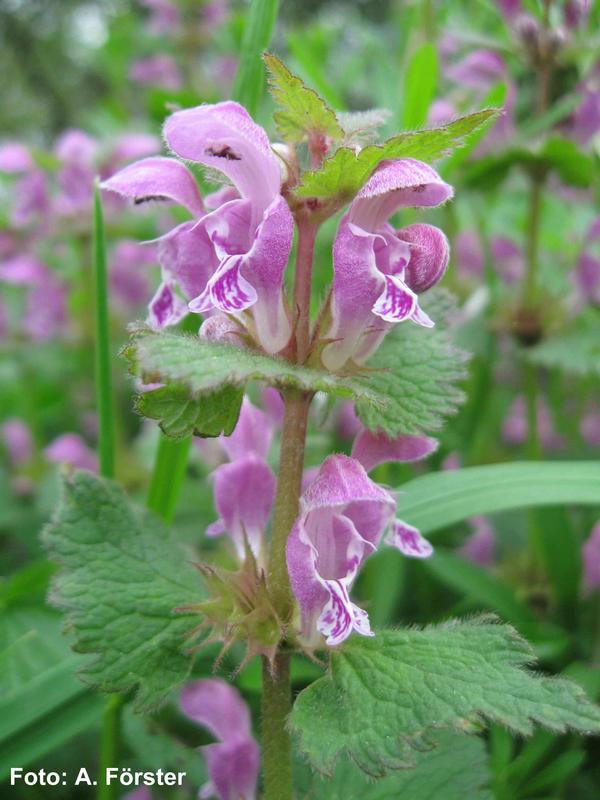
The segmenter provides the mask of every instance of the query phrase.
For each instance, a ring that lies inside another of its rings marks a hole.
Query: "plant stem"
[[[268,585],[274,606],[281,620],[285,623],[289,619],[292,601],[288,575],[285,550],[288,536],[298,513],[299,501],[302,480],[308,412],[312,395],[295,390],[288,390],[284,396],[285,408],[281,444],[277,490],[274,508],[270,556],[269,561]]]
[[[155,462],[147,499],[147,507],[156,513],[167,523],[171,523],[180,491],[184,480],[192,437],[188,437],[181,440],[170,439],[161,432],[157,447]]]
[[[292,598],[286,559],[287,539],[298,514],[304,463],[304,455],[308,416],[312,393],[289,388],[283,394],[285,411],[282,431],[278,481],[274,509],[267,583],[273,605],[283,626],[289,622],[292,611]],[[263,747],[264,800],[291,800],[293,793],[291,758],[291,740],[286,724],[291,708],[290,654],[279,652],[276,656],[272,668],[267,658],[263,658],[262,739]],[[310,304],[314,245],[318,226],[305,219],[298,222],[299,233],[294,291],[294,303],[297,311],[295,359],[301,364],[306,358],[310,348]]]
[[[310,316],[312,273],[315,243],[318,226],[308,221],[300,220],[298,224],[298,242],[294,288],[294,299],[297,311],[296,332],[296,351],[298,363],[304,363],[309,354],[310,346]]]
[[[115,800],[118,796],[118,789],[114,781],[110,786],[105,783],[106,770],[110,767],[115,767],[118,763],[120,744],[121,713],[124,705],[124,696],[116,694],[109,696],[105,706],[102,722],[100,752],[100,770],[97,796],[98,800]]]
[[[523,287],[523,302],[524,308],[528,309],[534,306],[537,296],[537,278],[539,259],[539,242],[542,202],[544,181],[539,177],[531,177],[529,200],[529,208],[528,231],[526,246],[527,264],[527,270]]]
[[[286,653],[276,655],[273,674],[268,660],[263,656],[262,731],[264,790],[264,800],[292,800],[293,792],[291,752],[291,740],[286,725],[291,708],[290,655]]]
[[[99,427],[98,445],[100,474],[108,479],[114,477],[114,422],[113,413],[107,279],[104,227],[102,209],[98,186],[96,185],[94,195],[94,253],[96,326],[95,349],[95,377],[96,399]],[[108,767],[117,765],[119,748],[121,711],[125,701],[121,695],[113,694],[107,699],[102,721],[100,752],[100,777],[97,794],[98,800],[115,800],[118,793],[117,784],[106,785],[104,779]]]
[[[114,423],[112,399],[112,387],[108,306],[107,276],[103,216],[98,187],[96,185],[94,199],[94,249],[96,326],[95,369],[96,399],[99,429],[99,438],[98,445],[101,476],[110,478],[114,477]]]

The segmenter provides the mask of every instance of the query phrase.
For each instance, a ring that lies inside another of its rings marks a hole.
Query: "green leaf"
[[[531,735],[534,722],[559,732],[571,729],[587,733],[600,732],[600,708],[591,704],[580,687],[566,680],[541,677],[524,669],[533,660],[530,648],[510,626],[495,624],[489,618],[464,622],[453,622],[420,630],[389,630],[380,632],[373,638],[353,638],[331,655],[331,672],[300,693],[295,703],[291,719],[293,728],[299,736],[300,747],[318,771],[330,772],[339,756],[349,756],[366,773],[376,776],[416,763],[414,749],[420,749],[435,738],[435,730],[445,728],[467,732],[475,730],[483,722],[496,722],[522,735]]]
[[[539,155],[539,159],[551,169],[557,173],[562,182],[568,185],[580,188],[586,188],[590,186],[594,169],[594,162],[589,156],[580,151],[575,142],[558,136],[553,136],[546,141]]]
[[[479,143],[493,126],[498,119],[492,116],[488,121],[481,125],[475,133],[469,137],[468,143],[463,147],[455,151],[445,162],[442,169],[443,174],[451,174],[453,170],[457,169],[473,152]],[[494,85],[484,100],[486,106],[491,106],[501,108],[504,106],[507,91],[507,87],[505,83],[501,82]]]
[[[270,385],[282,387],[293,387],[309,391],[321,391],[348,399],[363,399],[366,404],[380,405],[386,400],[378,397],[369,387],[366,381],[355,378],[345,378],[319,370],[295,365],[285,360],[229,345],[174,333],[162,332],[158,333],[145,333],[134,340],[124,351],[132,366],[132,370],[146,382],[156,381],[186,386],[194,397],[228,387],[242,388],[251,380],[264,381]]]
[[[60,618],[56,613],[44,608],[14,606],[3,610],[0,620],[0,780],[4,779],[16,763],[25,766],[60,746],[71,737],[94,724],[100,718],[102,703],[74,677],[74,671],[81,661],[80,657],[72,653],[60,631]],[[15,594],[11,592],[11,599],[16,600]]]
[[[404,85],[402,123],[402,127],[406,129],[415,129],[425,124],[430,105],[435,95],[438,78],[438,63],[436,47],[427,41],[415,51],[408,65]]]
[[[507,176],[513,167],[518,166],[528,173],[537,177],[544,176],[549,172],[556,172],[562,181],[568,185],[583,188],[590,187],[594,170],[594,162],[591,157],[581,152],[575,143],[559,137],[552,137],[546,141],[540,149],[532,150],[524,145],[518,145],[497,155],[491,154],[472,164],[467,171],[465,177],[468,184],[481,186],[488,189],[501,183]]]
[[[279,0],[253,0],[249,7],[248,13],[244,15],[245,26],[238,67],[232,90],[232,98],[242,104],[252,116],[256,115],[262,97],[264,85],[264,70],[261,58],[262,54],[268,47],[275,27],[279,6]]]
[[[90,691],[82,691],[75,695],[52,711],[36,719],[34,723],[20,730],[4,742],[0,754],[0,782],[10,775],[11,766],[19,765],[25,767],[62,748],[70,741],[98,725],[102,714],[104,699]],[[30,703],[25,698],[24,703]]]
[[[520,627],[523,623],[531,625],[535,624],[536,618],[527,604],[519,599],[512,588],[497,579],[487,571],[454,553],[436,549],[434,556],[422,564],[423,568],[430,572],[445,584],[473,599],[479,604],[498,613],[502,618]]]
[[[432,473],[403,484],[399,507],[402,518],[416,526],[426,535],[474,516],[527,507],[571,504],[600,505],[600,463],[592,461],[563,461],[559,462],[516,462]]]
[[[174,609],[196,603],[204,596],[198,575],[186,556],[169,537],[163,523],[147,510],[131,506],[122,490],[115,484],[86,472],[77,472],[63,480],[61,501],[53,521],[45,529],[43,537],[51,556],[62,568],[54,583],[53,601],[66,610],[68,627],[75,633],[75,651],[95,656],[86,662],[80,673],[82,679],[106,692],[124,692],[137,687],[136,708],[147,710],[157,705],[169,691],[187,678],[193,660],[185,652],[185,638],[197,624],[198,618],[190,614],[175,614]]]
[[[161,418],[164,432],[170,435],[186,435],[194,428],[213,436],[222,430],[228,431],[234,423],[226,404],[200,400],[207,393],[224,392],[225,396],[234,398],[233,388],[240,391],[250,380],[260,380],[277,387],[293,387],[311,391],[320,391],[356,402],[358,415],[368,428],[385,430],[390,435],[440,429],[444,416],[454,413],[464,394],[453,385],[465,376],[466,354],[453,346],[440,318],[440,329],[430,330],[408,323],[394,327],[364,372],[345,377],[312,368],[295,365],[282,359],[235,347],[175,333],[142,333],[124,351],[135,373],[146,382],[169,383],[168,388],[159,389],[155,405],[152,392],[141,397],[137,407],[143,414],[149,408],[151,418]],[[426,303],[425,308],[437,319],[448,312],[446,294],[436,293],[434,304]],[[216,414],[216,425],[212,416],[202,417],[209,409]]]
[[[548,338],[534,347],[527,349],[526,354],[527,359],[536,365],[552,369],[558,369],[568,374],[583,376],[600,375],[600,331],[597,326],[591,326],[586,327],[582,326],[571,331]]]
[[[315,800],[403,800],[439,800],[443,795],[443,800],[491,800],[491,793],[485,788],[489,779],[486,749],[482,738],[441,731],[435,734],[436,747],[415,754],[416,765],[413,769],[397,771],[391,775],[374,782],[367,780],[357,767],[346,762],[339,763],[330,781],[315,775],[308,795]]]
[[[160,427],[164,434],[175,439],[182,439],[194,434],[207,437],[231,434],[237,422],[244,392],[227,384],[216,391],[194,396],[185,385],[169,384],[169,385],[140,395],[136,400],[135,409],[144,416],[159,421]]]
[[[277,57],[267,53],[263,57],[270,75],[270,91],[277,106],[281,109],[273,115],[283,140],[298,143],[314,132],[338,141],[343,138],[344,132],[334,112],[325,101],[313,90],[306,86],[299,77],[291,73]]]
[[[437,297],[433,304],[423,303],[434,320],[441,323],[432,330],[408,323],[397,324],[387,335],[383,343],[368,363],[369,373],[359,379],[384,401],[377,405],[359,399],[355,409],[361,421],[371,430],[381,429],[391,437],[403,433],[415,434],[441,429],[444,418],[454,413],[464,398],[464,392],[455,385],[467,376],[466,364],[468,354],[454,346],[448,332],[443,329],[443,311],[440,307],[445,300],[443,295]]]
[[[415,158],[425,161],[430,161],[448,154],[465,142],[466,138],[498,113],[496,109],[486,109],[458,119],[443,127],[411,133],[403,133],[393,137],[381,145],[372,145],[364,148],[357,153],[354,148],[340,147],[331,158],[326,159],[321,169],[304,173],[302,185],[295,191],[297,195],[303,197],[339,198],[343,200],[352,199],[368,179],[377,165],[383,160],[398,158]]]

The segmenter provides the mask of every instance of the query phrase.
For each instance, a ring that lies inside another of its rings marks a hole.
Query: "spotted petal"
[[[150,326],[155,329],[160,329],[167,326],[175,325],[187,315],[188,311],[186,303],[181,299],[170,282],[162,282],[149,304],[147,321]]]
[[[390,533],[385,537],[385,543],[400,550],[405,556],[422,559],[430,557],[433,553],[433,547],[430,542],[423,537],[418,529],[400,520],[396,520],[392,526]]]
[[[326,638],[326,644],[333,647],[341,644],[354,631],[364,636],[373,636],[374,634],[371,630],[367,612],[355,605],[350,599],[347,585],[348,581],[342,580],[326,581],[325,586],[329,594],[329,599],[323,610],[317,622],[317,628]]]

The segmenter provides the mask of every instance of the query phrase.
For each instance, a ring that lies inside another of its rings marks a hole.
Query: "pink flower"
[[[172,34],[178,31],[181,25],[181,15],[178,5],[170,0],[140,0],[141,4],[151,12],[148,21],[148,27],[151,32],[157,35],[168,34]]]
[[[77,469],[83,469],[93,472],[97,472],[97,456],[87,445],[79,435],[74,433],[66,433],[59,436],[55,439],[45,448],[44,453],[47,460],[52,463],[63,464],[67,464]]]
[[[248,328],[267,352],[275,353],[285,346],[292,331],[282,289],[283,277],[292,243],[293,223],[291,213],[281,194],[281,172],[278,158],[272,150],[266,134],[237,103],[226,102],[213,105],[205,105],[175,113],[166,120],[164,132],[168,146],[181,158],[221,171],[236,186],[236,194],[228,191],[210,199],[217,206],[206,214],[191,172],[180,162],[166,158],[149,158],[129,166],[104,183],[103,187],[141,202],[148,199],[170,200],[183,204],[195,219],[178,226],[159,240],[159,257],[164,280],[149,313],[157,326],[173,324],[180,318],[181,308],[174,298],[177,284],[189,301],[189,310],[205,314],[217,311],[234,316],[242,326]]]
[[[96,172],[95,162],[99,149],[99,143],[92,137],[83,131],[76,129],[69,129],[59,136],[55,144],[54,151],[61,164],[57,177],[59,192],[56,202],[56,210],[59,215],[73,217],[89,210],[91,206],[93,183]]]
[[[496,538],[494,529],[487,518],[480,516],[470,518],[469,523],[473,531],[458,551],[460,555],[478,565],[484,567],[490,567],[494,564],[496,544]]]
[[[28,462],[32,459],[34,451],[33,439],[29,428],[24,421],[15,417],[6,420],[0,427],[0,435],[5,447],[10,461],[13,466],[19,466]]]
[[[481,92],[487,92],[494,84],[503,79],[506,72],[506,66],[501,56],[491,50],[482,49],[471,52],[460,61],[447,69],[447,77],[458,84]]]
[[[506,417],[502,430],[502,434],[506,443],[510,445],[523,445],[527,439],[527,416],[525,398],[520,394],[513,402]],[[563,438],[556,432],[550,411],[545,401],[539,397],[537,407],[537,422],[539,439],[545,449],[560,449],[564,443]]]
[[[484,259],[484,252],[479,237],[475,231],[468,230],[464,230],[457,235],[454,244],[454,259],[458,273],[467,277],[479,277],[483,275]]]
[[[248,708],[237,690],[222,680],[214,678],[199,680],[189,684],[181,691],[180,706],[184,715],[197,724],[209,730],[219,742],[202,747],[210,780],[200,791],[199,797],[206,800],[215,796],[219,800],[255,800],[260,760],[260,750],[251,733],[251,720]]]
[[[147,273],[148,266],[157,263],[157,257],[156,248],[141,244],[132,240],[122,240],[117,245],[111,256],[110,277],[110,287],[112,293],[122,307],[126,310],[136,309],[148,300],[150,293],[150,282]]]
[[[583,572],[583,585],[585,593],[591,593],[600,588],[600,521],[594,527],[582,548]]]
[[[429,328],[435,323],[419,307],[418,294],[433,286],[442,276],[448,263],[449,247],[445,236],[437,227],[418,223],[395,231],[386,220],[401,207],[430,207],[442,204],[452,196],[453,191],[430,166],[412,159],[401,159],[381,163],[353,201],[347,214],[342,218],[333,247],[334,274],[331,307],[331,324],[324,337],[333,341],[323,349],[323,361],[330,370],[340,369],[350,358],[360,364],[372,354],[393,324],[409,319]]]
[[[458,112],[454,104],[446,99],[436,99],[431,105],[428,114],[427,121],[429,126],[434,127],[440,126],[446,124],[458,116]]]
[[[212,474],[214,485],[214,501],[220,517],[207,528],[206,535],[211,538],[226,533],[232,541],[239,561],[244,562],[247,544],[260,564],[264,561],[262,550],[265,534],[275,497],[276,479],[266,460],[272,437],[273,427],[269,417],[244,397],[242,408],[235,430],[229,437],[220,436],[219,441],[230,461],[217,467]]]
[[[566,26],[572,30],[585,25],[589,14],[591,5],[590,0],[566,0],[563,7],[563,15]]]
[[[132,65],[129,72],[129,76],[131,80],[140,85],[158,87],[168,90],[175,91],[179,90],[183,84],[182,78],[178,67],[174,59],[164,53],[136,60]]]
[[[28,149],[18,141],[8,141],[0,145],[0,172],[9,173],[20,173],[28,171],[35,165]]]
[[[580,423],[580,431],[582,438],[587,445],[591,447],[600,447],[600,408],[596,406],[592,406],[583,416]]]
[[[386,533],[386,543],[399,549],[406,555],[421,558],[431,555],[432,547],[415,528],[395,519],[396,503],[393,497],[369,478],[364,468],[356,459],[341,455],[332,455],[325,460],[314,479],[304,491],[300,501],[300,512],[288,540],[286,552],[291,585],[300,608],[302,637],[308,646],[318,646],[321,633],[329,646],[339,645],[354,631],[365,636],[372,636],[367,613],[351,601],[349,592],[363,562],[378,546]]]

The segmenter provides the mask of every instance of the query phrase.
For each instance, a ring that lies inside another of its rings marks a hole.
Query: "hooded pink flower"
[[[239,560],[244,561],[247,543],[258,562],[262,562],[262,548],[265,534],[275,496],[276,484],[275,476],[266,461],[274,428],[271,419],[244,396],[241,412],[235,430],[229,437],[221,436],[219,441],[230,461],[217,467],[212,474],[214,485],[214,501],[220,517],[207,528],[206,535],[211,538],[227,533],[233,542]]]
[[[183,204],[195,219],[178,226],[160,239],[159,259],[163,270],[163,283],[157,294],[160,308],[153,314],[159,326],[173,324],[174,299],[169,306],[164,297],[174,298],[176,284],[190,301],[190,310],[204,314],[218,311],[232,315],[249,330],[267,352],[275,353],[285,346],[292,331],[282,289],[284,270],[287,264],[293,236],[293,218],[281,193],[281,172],[278,158],[272,150],[266,132],[254,122],[242,106],[231,101],[214,105],[205,105],[175,113],[166,120],[164,132],[168,146],[179,157],[222,172],[235,185],[235,190],[225,190],[206,200],[215,209],[206,213],[192,174],[182,163],[169,158],[149,158],[131,165],[104,183],[102,187],[142,202],[149,199],[168,200]]]
[[[326,645],[333,646],[341,644],[353,631],[366,636],[372,636],[367,613],[351,601],[349,592],[363,562],[378,546],[386,533],[385,542],[409,556],[423,558],[432,554],[432,547],[414,527],[395,519],[396,503],[392,495],[369,478],[364,468],[356,459],[341,455],[332,455],[325,460],[314,479],[304,491],[300,501],[300,513],[289,537],[286,550],[288,567],[292,589],[300,607],[302,636],[308,645],[317,645],[321,634],[326,637]]]
[[[199,796],[203,800],[215,797],[219,800],[255,800],[260,760],[260,750],[251,733],[251,718],[248,708],[237,690],[221,679],[211,678],[196,681],[187,685],[181,692],[180,707],[185,716],[197,724],[209,730],[218,741],[202,748],[210,780],[201,790]]]
[[[409,319],[429,328],[435,323],[419,307],[418,295],[439,281],[447,266],[449,255],[448,240],[438,228],[425,224],[414,224],[395,231],[387,220],[401,207],[436,207],[451,198],[453,191],[431,166],[412,159],[401,159],[381,163],[353,201],[347,214],[342,218],[333,247],[334,274],[331,307],[331,324],[324,338],[332,340],[323,350],[323,361],[330,370],[340,369],[350,358],[360,363],[370,356],[393,324]]]

